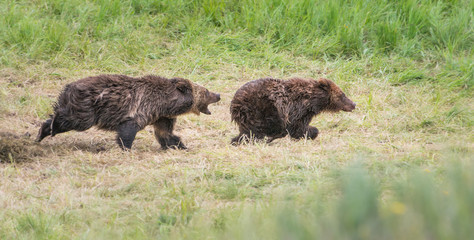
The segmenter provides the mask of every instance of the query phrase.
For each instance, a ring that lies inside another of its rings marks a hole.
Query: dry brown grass
[[[195,215],[213,218],[220,209],[237,207],[243,203],[264,199],[287,192],[302,193],[314,187],[331,189],[334,184],[333,176],[343,167],[361,161],[384,185],[404,176],[412,167],[422,167],[434,172],[442,171],[447,151],[473,152],[473,137],[469,109],[473,109],[472,102],[465,98],[456,98],[449,91],[430,85],[412,85],[392,86],[386,79],[391,76],[371,77],[367,75],[353,75],[350,68],[339,70],[341,63],[320,67],[324,64],[296,58],[296,68],[287,70],[257,70],[216,63],[220,67],[208,72],[193,70],[187,77],[221,94],[222,101],[209,107],[213,115],[187,115],[179,118],[176,129],[189,149],[184,151],[175,150],[161,151],[150,127],[138,133],[131,152],[124,152],[116,146],[113,133],[93,129],[83,132],[69,132],[45,139],[39,144],[33,142],[41,123],[51,111],[50,105],[66,83],[98,72],[55,69],[38,66],[22,70],[4,69],[0,73],[1,106],[0,128],[1,138],[0,145],[2,161],[0,165],[0,208],[7,210],[0,214],[5,229],[14,228],[16,222],[15,217],[28,212],[43,212],[47,215],[70,214],[72,219],[69,227],[79,237],[84,229],[97,233],[109,227],[112,232],[119,228],[138,223],[144,223],[161,216],[175,216],[176,225],[185,224]],[[327,76],[337,82],[341,87],[359,106],[354,113],[322,114],[314,119],[312,124],[320,129],[320,136],[314,141],[295,141],[285,138],[269,144],[259,143],[235,147],[229,144],[231,138],[237,134],[237,129],[230,121],[229,104],[236,89],[246,81],[266,76],[282,77],[301,76]],[[181,76],[178,71],[162,70],[168,61],[159,61],[150,66],[150,71],[134,70],[135,75],[154,73],[166,76]],[[456,107],[462,110],[451,118],[445,113]]]

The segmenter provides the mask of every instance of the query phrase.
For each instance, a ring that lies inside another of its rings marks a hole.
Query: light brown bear
[[[268,143],[278,138],[284,137],[288,134],[293,138],[298,139],[306,137],[312,139],[316,138],[318,134],[318,129],[309,125],[313,117],[322,112],[326,111],[333,112],[354,110],[356,105],[348,98],[335,83],[330,80],[322,78],[318,80],[297,78],[286,80],[268,78],[251,81],[245,84],[236,92],[231,103],[230,110],[232,119],[239,127],[240,134],[233,138],[231,142],[237,144],[252,137],[258,139],[268,138]]]

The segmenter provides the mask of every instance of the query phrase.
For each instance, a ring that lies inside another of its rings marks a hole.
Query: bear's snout
[[[211,93],[210,103],[214,103],[219,102],[221,98],[220,99],[220,94],[216,93]]]
[[[355,109],[356,105],[355,103],[349,100],[348,99],[348,103],[345,104],[342,110],[347,112],[351,112]]]

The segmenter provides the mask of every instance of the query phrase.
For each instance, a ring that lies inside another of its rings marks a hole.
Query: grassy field
[[[474,2],[466,0],[452,1],[396,1],[236,0],[163,1],[141,0],[118,1],[0,0],[0,239],[452,239],[472,239],[474,235],[474,103],[473,99],[474,69]],[[85,132],[70,132],[45,139],[40,145],[33,141],[41,124],[52,112],[52,105],[64,85],[83,77],[104,73],[117,73],[138,76],[148,74],[187,78],[221,94],[222,101],[209,107],[213,115],[187,115],[179,117],[176,132],[190,149],[161,151],[150,127],[139,132],[131,152],[123,152],[115,145],[113,133],[92,129]],[[312,125],[319,128],[320,134],[315,141],[280,139],[269,144],[259,143],[234,147],[228,143],[239,132],[230,120],[229,105],[235,91],[247,81],[268,76],[280,78],[299,77],[326,77],[336,82],[358,106],[353,113],[322,114],[313,119]]]

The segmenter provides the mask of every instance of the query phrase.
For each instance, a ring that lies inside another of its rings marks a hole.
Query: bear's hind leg
[[[131,120],[125,122],[120,124],[117,129],[118,136],[117,137],[117,142],[119,145],[123,150],[127,150],[131,149],[133,141],[134,141],[136,135],[139,130],[139,128],[135,121]]]
[[[270,143],[276,139],[285,137],[285,136],[289,134],[285,131],[283,132],[282,132],[276,135],[274,135],[270,137],[269,136],[266,142],[269,143]]]
[[[160,144],[163,150],[164,149],[172,148],[183,149],[187,149],[187,148],[182,142],[180,138],[172,133],[173,131],[174,126],[176,122],[176,118],[167,118],[163,117],[159,119],[154,123],[154,131],[155,137]]]
[[[49,136],[53,137],[57,134],[62,133],[73,130],[76,130],[72,124],[66,120],[60,117],[55,116],[50,119],[46,120],[42,125],[40,129],[37,137],[36,142],[41,142],[45,137]],[[90,128],[90,126],[85,128],[86,129]],[[79,131],[83,129],[78,129]]]
[[[250,132],[246,131],[241,131],[237,137],[232,138],[231,143],[233,145],[237,145],[245,143],[246,144],[250,143],[254,143],[255,141],[262,140],[264,139],[266,135],[262,133],[258,132],[259,133],[255,133],[251,131]],[[271,139],[270,142],[277,138],[268,138]]]
[[[245,124],[239,124],[239,135],[233,138],[232,137],[231,144],[235,146],[242,144],[247,144],[251,142],[256,137],[253,133],[249,128],[247,128]],[[263,138],[263,137],[264,136],[260,137]]]
[[[248,143],[250,140],[250,134],[244,133],[240,133],[239,135],[233,138],[232,137],[231,144],[234,145],[238,145],[244,143]]]
[[[288,131],[291,137],[295,139],[300,139],[307,138],[312,139],[312,140],[316,138],[319,132],[317,128],[310,126],[306,126],[302,124],[297,124],[299,125],[292,125],[288,127]]]
[[[53,135],[52,134],[51,127],[52,119],[47,119],[42,125],[39,131],[38,135],[36,139],[36,142],[40,142],[47,136]]]

